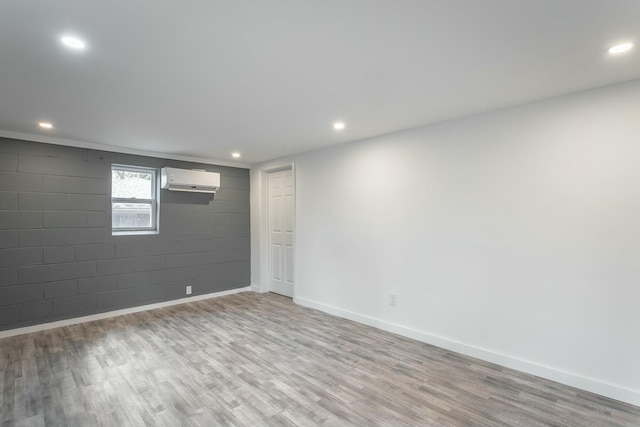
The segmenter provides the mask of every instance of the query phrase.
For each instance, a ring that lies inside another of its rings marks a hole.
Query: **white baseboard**
[[[262,289],[259,284],[252,284],[251,287],[251,291],[258,293],[266,293],[270,291],[267,289]]]
[[[296,304],[316,309],[333,315],[351,320],[442,348],[527,373],[607,397],[634,405],[640,406],[640,391],[631,389],[540,364],[470,345],[454,340],[434,335],[372,317],[363,315],[314,301],[298,297],[293,299]]]
[[[183,304],[191,302],[213,298],[244,292],[250,291],[251,287],[240,288],[205,294],[163,302],[128,308],[90,315],[57,321],[30,326],[3,331],[0,331],[0,339],[3,338],[25,334],[56,328],[78,324],[108,318],[166,307]]]

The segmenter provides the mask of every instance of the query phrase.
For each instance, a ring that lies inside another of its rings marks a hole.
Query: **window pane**
[[[153,174],[149,172],[138,172],[113,169],[112,172],[112,197],[117,198],[127,198],[152,199],[152,180]]]
[[[152,208],[150,204],[140,203],[112,203],[112,228],[150,228],[153,226],[152,221]]]

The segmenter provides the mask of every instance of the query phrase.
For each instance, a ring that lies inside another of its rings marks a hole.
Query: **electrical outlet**
[[[186,295],[191,295],[192,293],[192,286],[188,285],[190,286],[186,286]]]
[[[389,295],[389,305],[392,306],[397,306],[397,295],[393,293],[392,293],[390,294]]]

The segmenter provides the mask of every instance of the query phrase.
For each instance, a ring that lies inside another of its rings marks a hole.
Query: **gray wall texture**
[[[249,286],[250,275],[249,170],[243,169],[123,154],[0,138],[0,331],[14,328],[185,297],[185,286],[192,285],[194,295]],[[160,190],[160,233],[156,235],[111,236],[110,176],[111,163],[159,168],[165,166],[189,169],[203,169],[221,173],[221,188],[215,195]]]

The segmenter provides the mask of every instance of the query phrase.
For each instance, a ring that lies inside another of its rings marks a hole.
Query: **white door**
[[[287,296],[293,297],[294,273],[293,269],[294,247],[294,232],[293,228],[294,216],[294,187],[292,169],[268,174],[269,194],[268,198],[269,208],[269,285],[270,291]]]

